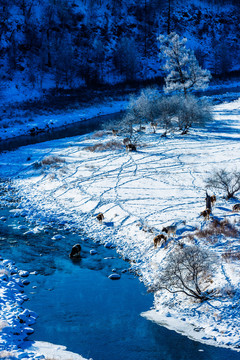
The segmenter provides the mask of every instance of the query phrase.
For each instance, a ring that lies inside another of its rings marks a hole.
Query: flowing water
[[[181,360],[189,359],[202,360],[240,360],[240,354],[233,351],[204,345],[189,339],[143,318],[140,314],[150,308],[153,303],[153,296],[147,293],[145,287],[130,270],[130,264],[119,257],[115,249],[108,249],[86,237],[83,233],[74,234],[62,226],[50,227],[46,234],[43,230],[35,234],[23,234],[31,227],[23,217],[17,217],[7,209],[0,209],[0,217],[6,216],[8,221],[0,221],[0,253],[3,257],[14,260],[18,268],[37,273],[29,276],[30,284],[25,287],[25,292],[29,297],[29,301],[23,305],[39,314],[36,325],[33,325],[35,332],[29,339],[46,341],[67,346],[68,350],[81,354],[85,357],[100,360]],[[80,243],[82,247],[82,259],[72,261],[68,255],[74,243]],[[113,270],[121,275],[120,280],[112,281],[108,277]],[[51,239],[56,233],[64,236],[59,240]],[[90,255],[90,249],[95,249],[98,254]]]

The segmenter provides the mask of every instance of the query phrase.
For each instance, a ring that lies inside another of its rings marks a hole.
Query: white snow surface
[[[199,214],[205,207],[205,186],[204,181],[212,169],[235,169],[239,166],[240,152],[240,99],[233,102],[214,106],[214,120],[203,129],[193,129],[186,137],[176,133],[163,138],[160,130],[153,134],[148,126],[140,138],[136,152],[126,152],[124,148],[89,152],[87,148],[100,143],[106,143],[112,140],[122,142],[122,137],[105,134],[99,138],[95,134],[64,139],[23,147],[15,151],[0,154],[0,172],[3,176],[11,178],[21,200],[18,210],[26,213],[29,224],[66,221],[68,227],[84,229],[90,237],[103,243],[111,242],[115,244],[119,253],[132,261],[132,265],[146,286],[151,285],[155,282],[169,254],[181,242],[188,244],[195,243],[200,247],[214,251],[219,256],[219,265],[213,279],[213,288],[230,289],[233,295],[222,297],[203,303],[196,302],[182,295],[165,292],[155,292],[154,309],[142,315],[150,319],[182,333],[196,340],[213,345],[233,348],[237,350],[240,345],[239,333],[240,329],[239,295],[240,269],[239,260],[225,260],[220,256],[231,249],[240,251],[239,236],[227,238],[220,235],[216,243],[194,236],[195,229],[205,229],[208,225]],[[217,201],[213,211],[213,216],[219,219],[228,219],[240,232],[240,214],[231,212],[234,201],[226,200],[221,192],[216,192]],[[177,225],[176,237],[169,240],[167,247],[154,248],[153,239],[164,227],[173,224]],[[97,221],[96,216],[101,211],[104,215],[103,224]],[[47,165],[45,160],[55,156],[55,163]],[[187,239],[188,234],[194,235]]]

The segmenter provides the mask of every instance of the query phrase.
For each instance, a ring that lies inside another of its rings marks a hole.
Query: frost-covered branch
[[[209,71],[201,68],[194,54],[193,50],[186,48],[187,38],[180,39],[179,35],[175,33],[171,33],[170,35],[164,36],[162,35],[158,37],[160,44],[160,52],[163,58],[164,57],[166,61],[165,65],[165,69],[169,72],[165,79],[166,84],[165,88],[165,92],[183,91],[185,96],[187,96],[187,93],[191,90],[196,90],[203,89],[207,87],[211,77],[211,75]]]

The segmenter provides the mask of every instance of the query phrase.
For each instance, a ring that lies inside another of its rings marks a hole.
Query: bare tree
[[[190,297],[203,301],[211,299],[213,295],[213,290],[206,290],[210,284],[214,266],[216,261],[212,255],[196,246],[187,246],[169,255],[167,265],[158,279],[157,283],[149,289],[150,291],[165,290],[169,291],[171,293],[182,293]]]
[[[225,170],[227,169],[221,169],[219,170],[214,170],[207,180],[205,181],[206,185],[207,188],[211,188],[215,189],[222,190],[227,193],[226,199],[227,198],[228,199],[233,198],[236,193],[240,190],[240,171],[236,170],[230,171]]]

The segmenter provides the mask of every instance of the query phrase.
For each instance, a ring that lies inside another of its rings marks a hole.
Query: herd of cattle
[[[154,243],[154,248],[157,248],[159,244],[159,246],[164,246],[171,235],[175,238],[177,227],[177,225],[172,225],[163,228],[162,233],[154,237],[153,241]],[[210,219],[210,215],[212,211],[212,207],[215,205],[216,201],[216,197],[215,195],[209,196],[207,192],[206,193],[206,209],[199,214],[204,218],[205,222],[206,221]],[[70,255],[69,253],[70,258],[79,258],[81,255],[81,245],[79,244],[75,244],[72,248]],[[102,225],[104,218],[104,214],[100,212],[101,213],[97,214],[96,218]],[[235,203],[237,204],[233,205],[232,211],[235,212],[240,212],[240,203]]]

